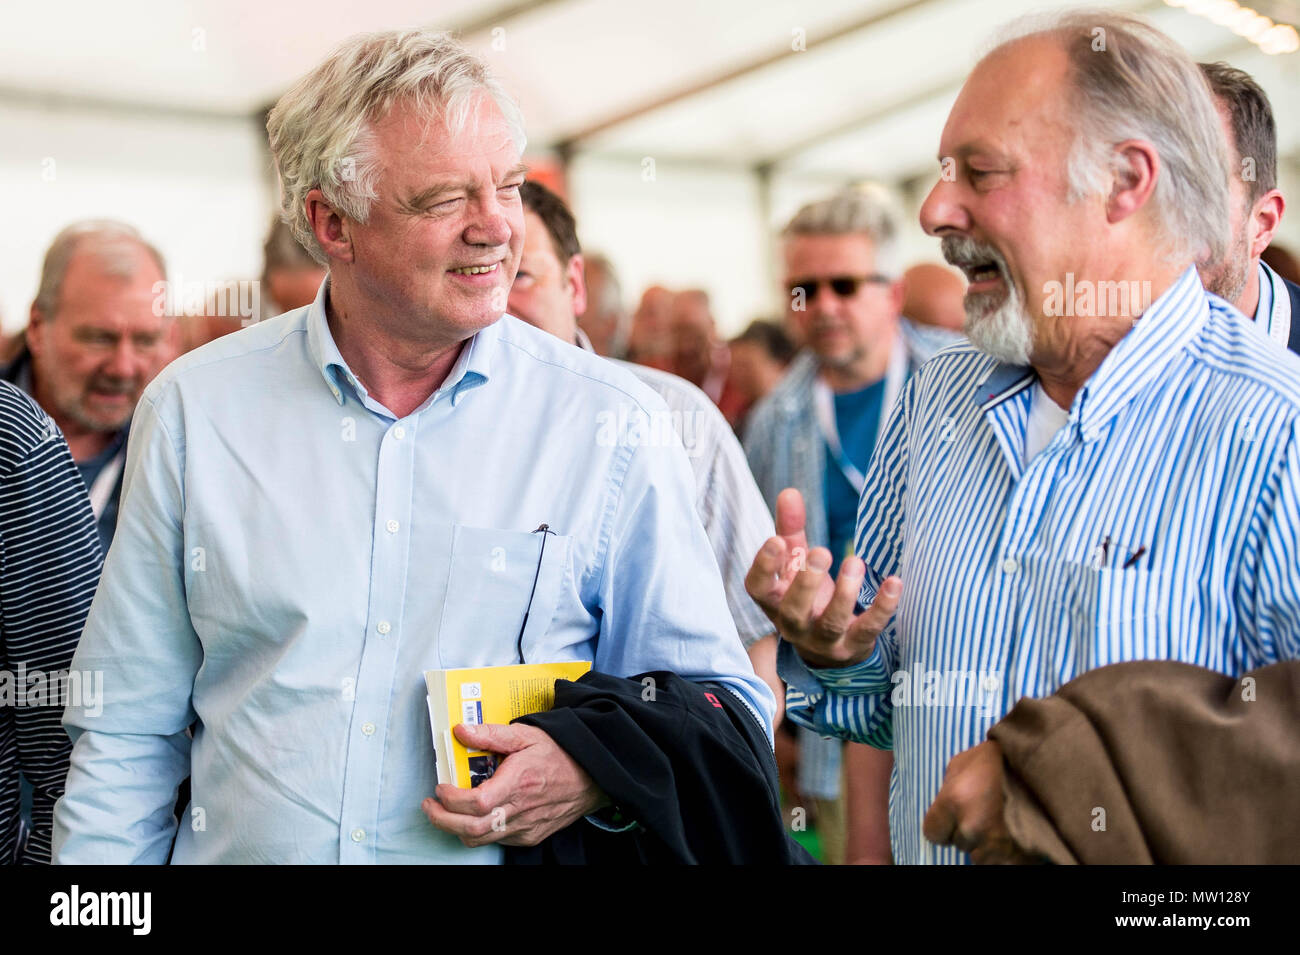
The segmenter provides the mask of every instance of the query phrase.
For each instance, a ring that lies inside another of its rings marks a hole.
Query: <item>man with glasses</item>
[[[789,324],[806,345],[781,382],[753,411],[743,442],[756,480],[773,513],[782,489],[797,488],[805,504],[809,547],[829,547],[837,562],[851,552],[859,497],[878,433],[913,364],[900,328],[902,297],[898,212],[887,193],[873,187],[847,190],[802,208],[781,233]],[[799,791],[816,806],[828,863],[844,860],[846,840],[857,846],[850,859],[888,861],[887,791],[891,754],[849,743],[847,774],[870,787],[860,801],[876,809],[846,820],[840,793],[842,743],[800,728]],[[848,840],[843,831],[846,824],[854,830]]]

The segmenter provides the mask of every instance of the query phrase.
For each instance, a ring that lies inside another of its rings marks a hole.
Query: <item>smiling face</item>
[[[390,333],[414,342],[438,345],[461,341],[494,322],[504,313],[524,242],[524,222],[519,187],[524,180],[524,168],[500,110],[488,95],[481,94],[460,133],[450,134],[440,117],[417,114],[409,105],[398,104],[373,129],[376,154],[382,158],[378,189],[367,223],[346,222],[351,260],[332,264],[336,270],[344,270],[368,307],[381,313]]]
[[[1105,206],[1101,197],[1070,201],[1067,166],[1074,135],[1070,122],[1070,75],[1066,51],[1054,40],[1038,37],[1016,42],[993,53],[977,66],[959,95],[941,137],[940,152],[944,173],[921,207],[921,223],[928,233],[943,238],[945,258],[962,269],[970,282],[965,298],[967,333],[976,346],[1007,361],[1028,362],[1029,354],[1069,332],[1043,314],[1049,283],[1064,283],[1067,271],[1081,277],[1093,274],[1093,249],[1104,246]]]

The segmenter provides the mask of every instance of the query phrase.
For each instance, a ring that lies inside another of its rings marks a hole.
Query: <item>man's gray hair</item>
[[[521,155],[526,145],[521,111],[481,60],[448,34],[413,29],[362,34],[349,38],[283,96],[272,109],[267,124],[270,146],[280,176],[282,215],[300,242],[321,265],[329,262],[314,236],[305,211],[305,197],[312,188],[320,188],[327,201],[341,214],[365,224],[377,190],[381,158],[376,154],[373,127],[397,101],[408,102],[431,117],[440,113],[448,131],[456,136],[464,127],[480,93],[488,94],[502,113]]]
[[[897,201],[887,189],[875,184],[864,184],[843,190],[828,198],[804,205],[782,230],[781,237],[860,234],[868,237],[873,243],[876,271],[893,279],[901,275],[902,255],[900,232],[901,215]]]
[[[1207,80],[1194,60],[1175,42],[1141,18],[1115,11],[1083,9],[1025,17],[998,34],[996,50],[1029,37],[1049,36],[1061,41],[1072,66],[1074,83],[1069,117],[1076,130],[1067,170],[1072,200],[1111,192],[1113,176],[1123,162],[1114,147],[1129,139],[1152,143],[1161,159],[1152,199],[1152,211],[1160,225],[1167,253],[1178,259],[1219,261],[1224,254],[1229,224],[1229,162],[1222,125]]]
[[[107,274],[125,279],[133,278],[139,271],[139,251],[143,250],[154,260],[162,277],[166,276],[165,262],[160,252],[129,224],[109,219],[91,219],[73,223],[61,230],[52,242],[45,255],[39,287],[33,305],[46,320],[52,319],[57,311],[66,274],[73,257],[80,252],[92,255]]]

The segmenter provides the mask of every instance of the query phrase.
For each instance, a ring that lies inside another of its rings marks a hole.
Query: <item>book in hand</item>
[[[554,686],[557,678],[575,681],[591,669],[590,660],[557,663],[529,664],[425,671],[428,704],[435,750],[438,780],[463,788],[474,788],[493,776],[500,756],[493,753],[469,749],[454,736],[453,727],[457,724],[507,724],[514,718],[550,709],[554,700]]]

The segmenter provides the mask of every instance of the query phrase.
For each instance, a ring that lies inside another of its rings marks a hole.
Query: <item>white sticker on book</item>
[[[480,682],[471,682],[469,683],[464,683],[460,685],[460,693],[462,700],[481,698],[482,694]]]
[[[470,725],[477,725],[482,723],[482,705],[480,701],[465,701],[462,703],[463,713],[463,718],[462,723]]]

